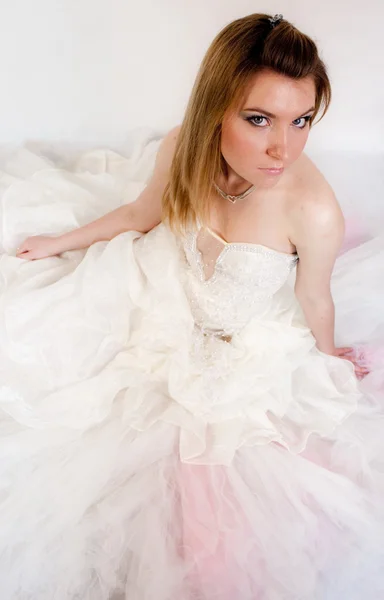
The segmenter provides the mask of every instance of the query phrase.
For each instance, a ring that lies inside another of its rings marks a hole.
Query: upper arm
[[[170,170],[173,158],[180,126],[177,126],[169,131],[162,141],[157,152],[153,174],[144,189],[135,201],[130,204],[130,222],[131,228],[138,231],[147,232],[160,223],[162,210],[162,196],[169,179]]]
[[[296,208],[293,218],[293,242],[297,249],[299,259],[296,276],[295,292],[299,296],[314,299],[318,299],[330,294],[330,282],[334,265],[342,244],[344,235],[344,219],[340,207],[330,186],[325,186],[308,197],[303,199]]]

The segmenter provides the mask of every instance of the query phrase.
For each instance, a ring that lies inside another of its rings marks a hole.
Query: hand
[[[356,376],[360,379],[364,378],[370,371],[365,367],[360,365],[359,361],[362,357],[357,355],[353,347],[342,347],[340,348],[336,348],[333,355],[342,358],[346,359],[350,361],[354,364]]]
[[[16,257],[29,260],[34,260],[56,255],[60,252],[57,242],[57,238],[45,236],[32,236],[34,237],[29,237],[16,249]]]

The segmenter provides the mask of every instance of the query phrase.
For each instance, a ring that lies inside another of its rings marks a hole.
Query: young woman
[[[384,591],[384,445],[383,366],[372,356],[370,367],[352,350],[358,343],[377,344],[384,320],[378,295],[383,291],[383,241],[380,237],[338,258],[344,232],[343,216],[330,185],[303,151],[316,116],[327,111],[331,96],[330,83],[314,42],[279,15],[253,14],[232,22],[217,35],[203,60],[183,122],[162,140],[151,179],[137,199],[88,224],[57,236],[31,236],[16,250],[19,259],[3,256],[1,371],[0,566],[2,593],[7,600],[284,600],[378,599]],[[57,257],[65,251],[92,247],[74,263]],[[37,180],[42,187],[54,175],[41,171]],[[331,286],[341,314],[337,330]],[[357,318],[366,324],[363,337]]]

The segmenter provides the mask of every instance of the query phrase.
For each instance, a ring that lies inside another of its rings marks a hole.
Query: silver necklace
[[[236,203],[237,200],[241,200],[243,199],[251,193],[255,187],[255,185],[252,185],[246,190],[242,193],[238,195],[232,195],[228,194],[221,189],[216,183],[217,182],[213,182],[215,187],[217,191],[223,198],[228,200],[232,203]]]

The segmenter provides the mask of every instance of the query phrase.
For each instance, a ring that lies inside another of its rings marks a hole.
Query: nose
[[[288,158],[288,133],[287,129],[283,127],[279,127],[272,131],[271,130],[270,136],[268,141],[267,154],[284,165]]]

